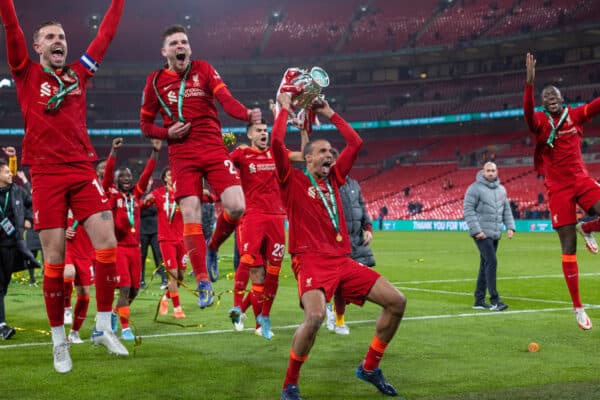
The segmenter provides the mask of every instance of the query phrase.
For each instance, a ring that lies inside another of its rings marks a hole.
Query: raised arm
[[[134,190],[137,195],[141,197],[145,193],[157,163],[160,150],[162,146],[162,141],[158,139],[153,139],[151,140],[153,148],[150,158],[148,161],[144,170],[140,176]]]
[[[288,151],[285,146],[284,142],[287,126],[288,115],[291,104],[291,99],[289,95],[285,93],[283,93],[278,96],[277,101],[279,102],[281,109],[275,120],[272,130],[272,141],[271,145],[273,152],[273,156],[275,160],[277,175],[280,182],[285,182],[288,178],[291,171],[291,163],[289,158]]]
[[[8,165],[9,169],[13,175],[17,175],[18,163],[17,161],[16,150],[14,147],[10,146],[1,148],[8,157]]]
[[[523,108],[525,120],[531,132],[536,132],[538,128],[538,124],[535,117],[534,102],[534,86],[533,86],[535,75],[535,67],[536,61],[532,53],[527,53],[526,58],[526,81],[523,102]]]
[[[106,161],[104,176],[102,182],[102,186],[104,191],[108,191],[112,187],[114,183],[114,174],[116,162],[116,158],[118,149],[122,146],[123,142],[123,138],[115,138],[112,142],[111,150],[109,156]]]
[[[217,87],[214,93],[215,97],[228,115],[239,120],[256,123],[260,123],[262,116],[260,108],[248,109],[235,98],[233,96],[225,85],[222,86]]]
[[[304,160],[303,152],[305,147],[309,140],[308,133],[305,129],[301,129],[300,136],[301,134],[301,146],[300,151],[290,151],[289,153],[289,157],[291,161],[296,162],[303,162]]]
[[[230,92],[218,73],[213,66],[206,62],[202,62],[202,67],[209,78],[207,84],[213,95],[221,105],[226,113],[232,117],[243,121],[255,123],[260,123],[262,119],[262,115],[259,108],[249,109],[239,102]]]
[[[23,68],[29,59],[26,40],[23,32],[20,26],[12,0],[0,0],[0,17],[4,26],[6,41],[8,61],[10,69],[14,72],[17,72]]]
[[[324,100],[315,106],[315,111],[320,115],[327,117],[336,127],[346,142],[346,146],[341,152],[335,164],[335,170],[337,174],[337,178],[339,182],[344,182],[345,178],[348,174],[357,157],[362,144],[362,140],[358,134],[343,118],[333,111],[327,102]]]
[[[104,17],[99,27],[97,35],[90,44],[86,52],[81,58],[81,62],[92,74],[96,71],[116,33],[118,25],[120,21],[124,4],[124,0],[112,0],[111,4]]]

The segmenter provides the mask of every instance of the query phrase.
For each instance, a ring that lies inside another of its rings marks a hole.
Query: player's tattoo
[[[106,211],[106,210],[101,212],[100,217],[104,220],[110,220],[112,219],[112,215],[111,211]]]

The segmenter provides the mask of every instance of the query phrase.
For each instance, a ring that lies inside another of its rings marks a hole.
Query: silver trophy
[[[315,66],[310,71],[298,68],[288,68],[284,75],[277,93],[289,93],[292,99],[292,105],[295,111],[292,116],[297,118],[301,123],[308,122],[311,118],[306,118],[306,114],[310,112],[310,107],[316,99],[324,99],[324,95],[321,93],[322,89],[328,87],[330,83],[329,76],[323,68]]]

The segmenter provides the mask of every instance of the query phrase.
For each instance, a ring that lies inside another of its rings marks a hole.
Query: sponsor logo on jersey
[[[50,98],[52,91],[51,85],[47,82],[43,82],[40,87],[40,96],[43,97],[45,96]]]
[[[169,103],[177,103],[177,96],[174,91],[169,91],[167,95],[167,97],[169,101]]]
[[[249,165],[249,169],[250,173],[256,173],[257,170],[255,165],[254,163],[250,163]]]

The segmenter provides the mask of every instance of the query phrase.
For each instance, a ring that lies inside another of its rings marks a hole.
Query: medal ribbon
[[[191,68],[191,61],[187,67],[184,74],[180,84],[178,95],[178,102],[177,106],[178,114],[178,120],[183,123],[185,119],[183,115],[183,103],[185,92],[185,85],[189,72]],[[153,87],[158,100],[160,104],[164,111],[171,120],[173,120],[173,114],[167,105],[161,97],[159,93],[157,88],[156,83],[161,72],[158,72],[153,80]]]
[[[133,228],[135,227],[134,212],[135,206],[134,197],[129,193],[124,195],[125,199],[125,203],[127,212],[128,219],[131,226]]]
[[[552,128],[551,132],[546,142],[547,145],[553,148],[554,147],[553,143],[555,139],[556,134],[566,119],[568,115],[568,109],[566,106],[556,126],[555,127],[553,118],[549,112],[545,111],[544,112],[548,118],[549,122],[549,123]]]
[[[10,191],[7,191],[6,194],[5,198],[4,207],[0,207],[0,212],[3,217],[4,215],[5,217],[10,195]]]
[[[333,189],[329,183],[327,179],[325,181],[329,195],[329,202],[326,198],[313,176],[305,168],[304,173],[309,179],[319,195],[328,213],[331,222],[336,232],[339,233],[339,219],[336,200]]]
[[[77,75],[70,69],[64,68],[68,75],[74,78],[75,82],[71,85],[65,89],[65,85],[62,79],[55,73],[53,69],[49,68],[44,68],[44,72],[48,73],[55,78],[59,85],[59,89],[57,93],[49,99],[46,108],[49,111],[57,110],[61,105],[68,93],[69,93],[76,89],[79,85],[79,81]]]
[[[166,207],[165,211],[167,214],[168,219],[170,223],[172,222],[176,208],[176,201],[173,201],[173,203],[169,211],[169,190],[170,189],[166,188],[166,197],[165,195],[166,203]]]

